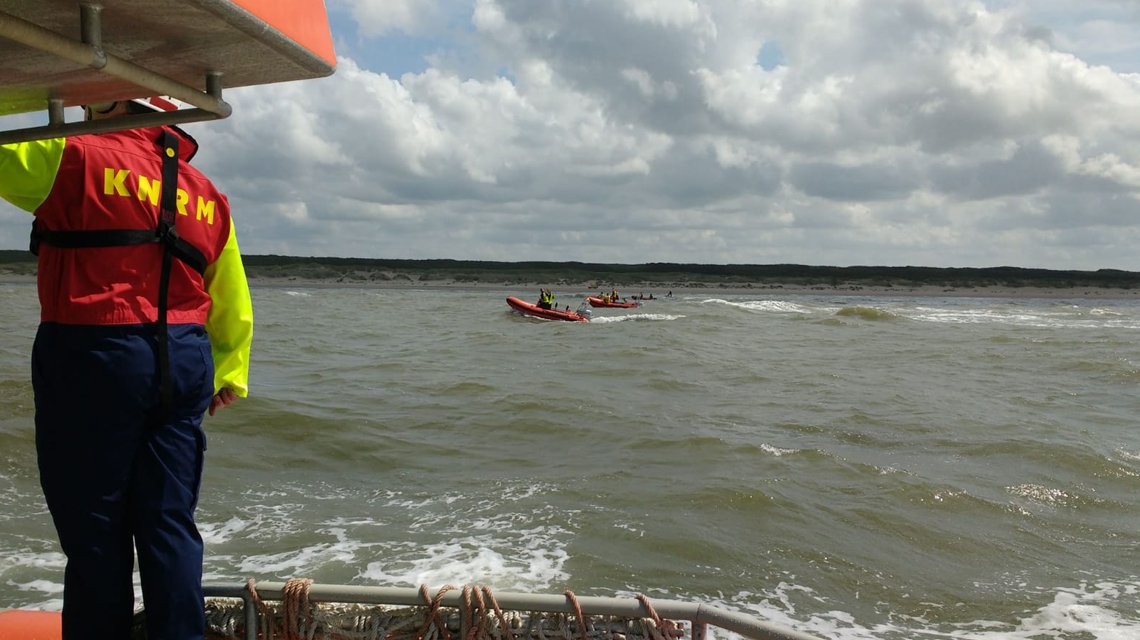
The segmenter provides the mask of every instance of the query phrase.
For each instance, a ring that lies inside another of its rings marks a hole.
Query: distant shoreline
[[[802,265],[595,265],[576,263],[498,263],[443,260],[401,261],[295,258],[284,256],[243,256],[251,287],[355,288],[376,289],[439,289],[493,292],[537,299],[539,288],[548,288],[557,296],[578,297],[616,289],[622,297],[631,298],[641,295],[664,298],[670,290],[675,294],[867,297],[954,297],[1140,300],[1140,273],[1113,270],[1087,271],[1056,271],[1007,267],[972,269],[909,267],[817,267]],[[0,251],[0,283],[34,283],[36,264],[26,252]]]
[[[1023,286],[946,287],[930,285],[901,286],[882,286],[851,284],[830,286],[787,283],[737,284],[685,284],[666,286],[661,283],[645,282],[635,286],[616,287],[620,296],[627,298],[643,295],[661,299],[671,290],[674,296],[689,294],[714,295],[718,293],[732,295],[767,294],[778,296],[904,297],[979,297],[1002,298],[1092,299],[1140,299],[1140,290],[1105,287],[1049,287]],[[494,283],[458,281],[449,279],[421,281],[407,280],[377,281],[353,281],[349,280],[263,277],[251,276],[250,287],[269,287],[393,289],[441,289],[511,293],[524,297],[533,294],[536,299],[540,288],[550,289],[558,297],[595,294],[602,291],[591,282],[563,283],[538,282]]]

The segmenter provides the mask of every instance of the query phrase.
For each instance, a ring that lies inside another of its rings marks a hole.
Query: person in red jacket
[[[66,560],[62,620],[64,638],[128,638],[134,611],[133,567],[136,551],[149,638],[202,639],[205,625],[202,592],[203,544],[194,519],[206,446],[201,420],[248,393],[248,365],[253,326],[252,304],[226,197],[189,162],[198,144],[179,128],[167,126],[0,145],[0,196],[34,215],[31,249],[38,254],[37,278],[41,315],[32,354],[36,446],[41,484]],[[155,99],[86,106],[88,119],[112,118],[147,109],[174,107],[170,102]]]

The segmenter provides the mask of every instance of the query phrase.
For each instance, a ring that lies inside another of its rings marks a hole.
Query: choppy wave
[[[912,318],[917,320],[949,324],[1002,324],[1014,326],[1045,328],[1098,329],[1140,329],[1140,315],[1137,310],[1123,307],[1119,309],[1091,308],[1070,305],[1048,304],[1032,306],[1020,305],[996,305],[984,308],[955,306],[946,307],[919,306],[914,308]]]
[[[887,310],[873,307],[859,306],[849,306],[839,309],[836,313],[837,316],[846,317],[854,317],[866,320],[875,321],[894,320],[900,317],[897,314]]]
[[[1049,601],[1040,607],[1005,620],[981,619],[953,619],[953,609],[965,607],[939,602],[926,602],[929,615],[895,616],[886,622],[872,626],[862,625],[840,607],[813,616],[805,623],[800,620],[801,602],[806,601],[815,608],[826,608],[829,602],[810,589],[793,583],[780,583],[769,592],[738,594],[737,600],[761,602],[745,607],[766,620],[833,640],[910,640],[916,638],[955,640],[1039,640],[1043,638],[1066,640],[1125,640],[1140,637],[1140,621],[1133,615],[1140,592],[1140,582],[1082,582],[1072,587],[1058,587],[1042,593]]]
[[[817,296],[695,295],[634,310],[601,310],[590,324],[513,321],[496,292],[299,289],[254,290],[258,318],[251,396],[206,423],[210,440],[198,520],[207,546],[206,580],[234,582],[309,577],[320,582],[400,586],[482,583],[499,590],[610,595],[633,592],[715,604],[833,639],[1119,640],[1139,635],[1135,479],[1140,476],[1140,440],[1134,427],[1140,311],[1134,303]],[[0,599],[7,605],[58,609],[63,562],[37,484],[27,358],[33,331],[0,334],[0,526]],[[0,320],[11,326],[34,314],[35,287],[17,292],[0,287]]]

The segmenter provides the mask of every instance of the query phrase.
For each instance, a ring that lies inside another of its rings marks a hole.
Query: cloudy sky
[[[792,263],[827,265],[1021,266],[1060,269],[1140,269],[1140,0],[326,0],[339,61],[337,73],[324,79],[227,91],[235,114],[227,120],[187,126],[204,146],[196,161],[230,197],[244,253],[318,256],[611,262]],[[0,247],[25,247],[28,215],[4,204],[0,209]]]

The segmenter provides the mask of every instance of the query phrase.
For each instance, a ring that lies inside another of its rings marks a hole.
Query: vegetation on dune
[[[783,286],[831,288],[935,286],[947,289],[966,289],[990,287],[1029,287],[1060,288],[1092,287],[1127,289],[1140,287],[1140,273],[1113,269],[1090,271],[1056,270],[1010,267],[964,268],[861,266],[840,267],[787,264],[770,265],[666,263],[620,264],[539,261],[503,262],[440,259],[418,260],[248,255],[242,257],[251,278],[271,279],[320,280],[349,283],[407,283],[434,284],[461,283],[520,286],[536,283],[573,285],[585,282],[598,287],[774,287]],[[35,258],[25,251],[0,250],[0,274],[33,275],[36,270]]]

